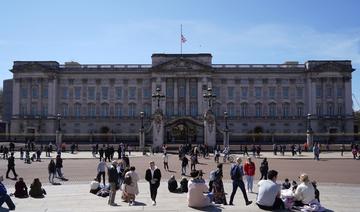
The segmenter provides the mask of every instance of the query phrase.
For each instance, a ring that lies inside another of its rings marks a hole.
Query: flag
[[[181,42],[184,43],[187,41],[185,37],[181,34]]]

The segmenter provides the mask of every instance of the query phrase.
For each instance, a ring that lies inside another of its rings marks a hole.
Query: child
[[[291,185],[288,178],[286,178],[284,183],[282,185],[282,189],[290,189]]]

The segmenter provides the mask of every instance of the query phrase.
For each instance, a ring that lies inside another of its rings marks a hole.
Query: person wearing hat
[[[315,190],[312,184],[309,179],[308,175],[306,173],[302,173],[299,178],[300,182],[301,182],[297,187],[294,193],[295,200],[295,205],[301,206],[305,204],[308,204],[315,199]]]
[[[118,173],[116,167],[117,167],[117,163],[116,161],[112,161],[112,163],[108,168],[108,179],[110,186],[110,193],[109,197],[108,204],[112,206],[116,206],[117,204],[113,201],[115,201],[116,192],[118,188]]]
[[[242,161],[240,157],[238,157],[235,164],[232,165],[230,173],[232,181],[233,186],[232,193],[231,193],[229,205],[233,205],[233,200],[236,193],[238,187],[239,187],[243,194],[244,200],[245,198],[245,203],[246,205],[250,205],[252,202],[253,201],[249,201],[246,193],[245,186],[243,179],[244,172],[243,171],[243,167],[241,163]]]

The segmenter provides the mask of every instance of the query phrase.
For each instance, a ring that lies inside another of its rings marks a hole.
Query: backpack
[[[241,176],[242,177],[244,174],[241,166],[240,168],[238,165],[233,165],[231,168],[230,175],[232,180],[239,180]]]

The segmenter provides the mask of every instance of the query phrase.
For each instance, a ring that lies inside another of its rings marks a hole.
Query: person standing
[[[54,178],[56,174],[56,165],[53,159],[51,159],[49,164],[48,167],[49,178],[49,182],[53,184],[54,182]]]
[[[169,157],[166,152],[164,152],[163,157],[164,169],[168,171],[169,171],[168,160]]]
[[[5,201],[9,209],[10,210],[15,210],[15,205],[8,194],[7,195],[7,191],[5,187],[2,182],[3,182],[3,176],[0,176],[0,207],[2,206]]]
[[[232,192],[230,198],[229,205],[233,205],[233,200],[236,193],[238,187],[239,187],[243,194],[243,196],[245,200],[246,205],[250,205],[252,202],[253,201],[249,201],[247,195],[244,184],[243,179],[244,172],[243,171],[243,167],[241,163],[242,161],[240,157],[238,157],[236,161],[236,164],[232,165],[231,169],[230,174],[232,181],[233,187]]]
[[[268,173],[268,180],[262,180],[258,182],[259,190],[257,197],[256,203],[260,209],[274,211],[272,210],[284,209],[284,204],[280,197],[281,186],[280,185],[276,183],[278,172],[274,170],[270,170]]]
[[[182,175],[186,175],[186,168],[188,165],[188,160],[186,156],[184,155],[182,159],[182,165],[181,163],[182,169]]]
[[[313,147],[314,160],[319,160],[320,149],[320,145],[319,144],[315,144]]]
[[[341,155],[343,158],[343,154],[345,149],[345,145],[343,143],[340,147]]]
[[[59,178],[63,179],[63,175],[61,170],[63,167],[63,161],[60,154],[58,154],[56,158],[56,165],[55,163],[56,170],[58,177]]]
[[[102,160],[104,155],[104,151],[103,148],[100,148],[99,153],[99,160],[101,161]]]
[[[267,158],[264,158],[260,166],[261,177],[260,180],[265,179],[266,181],[267,177],[268,171],[269,170]]]
[[[253,180],[255,173],[255,163],[253,162],[252,161],[250,157],[248,157],[248,159],[246,163],[244,165],[244,169],[247,181],[247,191],[252,193],[253,191]]]
[[[112,206],[116,206],[118,205],[114,202],[115,200],[116,193],[118,185],[118,173],[116,167],[117,167],[117,163],[116,161],[112,161],[112,164],[109,166],[108,171],[108,179],[110,186],[110,193],[109,197],[108,204]]]
[[[161,171],[155,166],[155,162],[153,161],[150,162],[150,166],[146,171],[145,177],[146,181],[148,181],[150,185],[150,190],[152,202],[152,205],[155,206],[156,204],[156,202],[157,190],[160,185],[161,175]]]
[[[105,176],[106,164],[105,159],[102,159],[101,163],[100,161],[97,167],[97,173],[98,171],[97,178],[98,182],[101,182],[101,175],[103,179],[103,183],[105,187]]]
[[[248,148],[246,144],[244,147],[244,151],[243,155],[245,156],[245,155],[249,156],[248,152]]]
[[[131,194],[132,198],[129,199],[129,205],[134,205],[135,203],[135,196],[139,194],[138,184],[139,178],[138,174],[135,171],[135,167],[133,166],[131,166],[129,171],[125,174],[125,178],[130,177],[131,181],[131,183],[127,186],[126,192],[130,194]],[[123,190],[125,190],[124,188]]]
[[[9,178],[9,174],[10,170],[12,171],[15,179],[17,179],[17,175],[18,176],[16,172],[15,171],[15,161],[14,154],[12,151],[11,154],[9,158],[8,159],[8,168],[6,174],[6,178]]]

